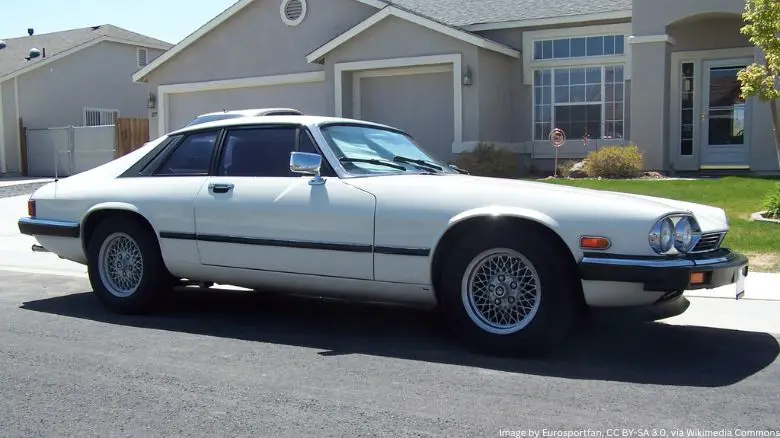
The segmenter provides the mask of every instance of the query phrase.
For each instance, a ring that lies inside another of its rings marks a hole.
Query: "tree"
[[[750,42],[761,50],[764,60],[760,63],[754,63],[739,72],[738,77],[741,84],[741,93],[743,98],[757,97],[762,101],[768,102],[771,111],[772,125],[778,162],[780,166],[780,122],[777,101],[780,97],[780,90],[778,90],[778,80],[780,80],[780,0],[746,0],[745,10],[742,15],[745,25],[741,29],[741,33],[749,37]]]

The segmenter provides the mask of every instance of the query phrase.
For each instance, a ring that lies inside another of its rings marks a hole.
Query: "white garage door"
[[[360,119],[394,126],[411,134],[427,152],[444,161],[452,159],[452,143],[454,139],[453,76],[451,71],[444,71],[440,68],[430,73],[416,74],[404,74],[388,76],[371,76],[373,73],[357,74],[354,80],[358,81],[359,93],[355,100],[356,106],[355,111]]]
[[[327,111],[327,85],[323,82],[305,83],[211,91],[180,93],[170,94],[168,100],[168,132],[181,128],[200,114],[225,110],[279,107],[294,108],[311,115],[330,115],[331,111]]]

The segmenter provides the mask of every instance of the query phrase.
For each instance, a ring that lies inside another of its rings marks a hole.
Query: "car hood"
[[[725,213],[721,208],[664,198],[582,188],[540,182],[462,175],[397,175],[348,179],[349,183],[372,193],[382,200],[397,199],[408,205],[417,204],[425,208],[452,208],[462,210],[492,206],[506,206],[538,211],[558,221],[578,222],[601,221],[606,217],[613,219],[653,221],[669,213],[692,213],[697,219],[703,232],[727,230],[728,225]],[[642,183],[653,184],[658,182],[648,181]]]

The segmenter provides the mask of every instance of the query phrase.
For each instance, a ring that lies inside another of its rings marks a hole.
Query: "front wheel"
[[[574,320],[576,305],[576,293],[565,253],[536,230],[502,233],[496,231],[480,235],[476,233],[464,238],[450,254],[443,272],[438,293],[440,307],[456,335],[478,350],[504,355],[531,355],[548,351],[563,340]]]
[[[171,278],[164,265],[156,238],[149,230],[136,220],[124,219],[115,221],[107,220],[98,225],[88,245],[88,268],[90,281],[95,294],[101,303],[111,310],[118,313],[142,313],[149,310],[161,294],[172,287]]]

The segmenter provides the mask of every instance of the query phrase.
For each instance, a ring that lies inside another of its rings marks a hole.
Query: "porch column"
[[[645,170],[669,170],[669,149],[668,145],[669,131],[669,119],[668,115],[670,79],[669,78],[671,45],[675,42],[667,35],[636,36],[630,39],[632,54],[632,72],[630,110],[631,142],[639,147],[645,154]]]

